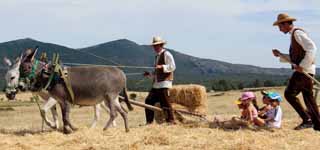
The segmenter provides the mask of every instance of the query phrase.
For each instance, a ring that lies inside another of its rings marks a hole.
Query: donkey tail
[[[129,110],[132,111],[134,109],[129,101],[129,98],[127,92],[127,88],[124,88],[123,90],[124,96],[124,100]]]

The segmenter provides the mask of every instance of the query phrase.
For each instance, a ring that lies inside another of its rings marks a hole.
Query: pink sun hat
[[[238,104],[242,104],[243,101],[253,98],[256,98],[255,94],[252,92],[244,92],[238,100],[234,101],[234,103],[240,105]]]
[[[252,92],[246,92],[242,93],[240,100],[242,101],[253,98],[256,98],[255,94]]]

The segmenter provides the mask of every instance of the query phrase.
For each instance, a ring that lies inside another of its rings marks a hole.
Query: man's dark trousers
[[[289,81],[289,83],[285,91],[285,97],[287,100],[299,115],[302,119],[304,124],[305,123],[310,122],[310,118],[311,119],[313,124],[313,128],[316,130],[320,130],[320,117],[318,107],[313,95],[313,85],[312,80],[302,73],[298,72],[294,72],[292,76]],[[302,92],[303,98],[308,111],[304,110],[304,109],[298,98],[296,96],[301,92]]]
[[[173,122],[174,120],[173,112],[171,104],[169,102],[169,93],[168,88],[162,88],[158,89],[152,88],[147,97],[145,101],[145,103],[153,106],[158,102],[160,102],[161,108],[165,110],[163,111],[168,114],[167,115],[166,121],[169,122]],[[147,109],[145,109],[145,112],[147,124],[149,124],[153,122],[154,118],[154,111]]]

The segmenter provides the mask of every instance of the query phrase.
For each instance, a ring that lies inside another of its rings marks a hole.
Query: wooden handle
[[[307,77],[311,79],[318,85],[320,85],[320,82],[318,81],[313,77],[309,74],[307,72],[303,71],[302,73],[306,75]],[[297,65],[295,64],[286,58],[284,55],[280,54],[279,56],[283,59],[290,63],[292,65]]]
[[[155,111],[159,111],[159,112],[163,111],[161,108],[146,104],[145,104],[141,102],[129,99],[129,102],[134,105],[146,108],[147,109],[149,109]],[[123,101],[124,99],[124,97],[120,96],[119,95],[120,101]]]

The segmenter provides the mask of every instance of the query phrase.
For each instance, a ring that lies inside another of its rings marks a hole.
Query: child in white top
[[[270,105],[272,108],[265,113],[266,117],[265,119],[260,119],[262,118],[257,119],[259,120],[258,126],[265,126],[273,128],[281,128],[282,114],[282,110],[280,106],[280,103],[282,100],[281,96],[278,93],[274,92],[268,92],[266,95],[269,100],[270,104]]]

